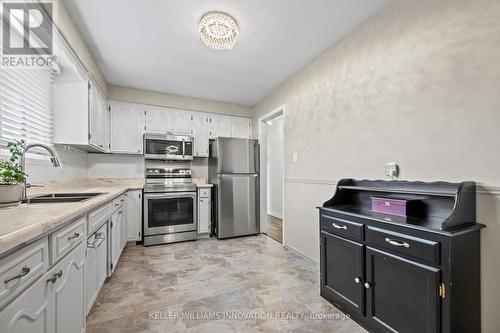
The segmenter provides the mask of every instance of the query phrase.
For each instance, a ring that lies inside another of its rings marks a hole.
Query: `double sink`
[[[89,192],[91,193],[55,193],[39,195],[29,197],[21,202],[24,203],[33,204],[36,203],[68,203],[81,202],[106,193],[95,193]]]

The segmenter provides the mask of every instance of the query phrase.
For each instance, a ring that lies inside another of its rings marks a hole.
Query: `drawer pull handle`
[[[359,284],[361,281],[362,280],[358,277],[357,276],[354,280],[356,284]]]
[[[13,280],[19,279],[27,275],[31,270],[29,267],[25,266],[23,266],[21,272],[15,276],[6,278],[4,281],[5,284]]]
[[[57,279],[61,277],[63,273],[62,270],[59,270],[59,272],[53,274],[52,277],[47,280],[47,284],[48,283],[50,282],[54,284],[55,283]]]
[[[80,234],[75,232],[73,235],[68,237],[67,240],[70,241],[76,239],[80,236]]]
[[[408,248],[411,246],[406,242],[400,242],[393,240],[392,240],[389,238],[385,238],[385,241],[390,244],[395,246]]]
[[[335,223],[332,223],[332,226],[337,229],[342,229],[346,230],[348,228],[344,225],[339,225]]]

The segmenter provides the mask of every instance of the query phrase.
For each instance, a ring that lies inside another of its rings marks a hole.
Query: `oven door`
[[[161,234],[182,232],[189,231],[197,231],[196,223],[197,219],[196,200],[196,192],[179,192],[175,193],[144,193],[144,236]]]
[[[184,140],[175,138],[169,139],[161,138],[146,138],[144,144],[144,150],[145,158],[150,159],[163,159],[180,160],[184,159]]]

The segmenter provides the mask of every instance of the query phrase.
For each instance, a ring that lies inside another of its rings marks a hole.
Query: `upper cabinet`
[[[89,83],[89,90],[89,143],[94,146],[98,147],[102,150],[109,151],[109,112],[106,98],[104,96],[98,88],[93,83]]]
[[[144,108],[146,108],[146,132],[150,133],[154,133],[163,134],[170,132],[170,110],[167,108],[155,106],[148,105]]]
[[[210,129],[210,119],[209,114],[200,112],[193,112],[191,118],[191,127],[192,135],[194,139],[194,157],[208,157],[208,144]]]
[[[235,138],[251,138],[252,136],[252,120],[248,118],[238,117],[232,117],[232,127],[231,136]]]
[[[145,129],[145,109],[144,105],[130,103],[118,102],[114,101],[110,103],[111,129],[111,139],[110,145],[112,153],[139,154],[143,154],[143,136]]]
[[[106,98],[96,85],[91,81],[83,68],[61,40],[55,39],[54,52],[57,56],[57,61],[60,71],[54,75],[53,90],[54,124],[54,143],[73,145],[87,151],[98,152],[106,152],[109,147],[109,128]]]
[[[186,110],[178,109],[170,109],[170,130],[171,134],[178,135],[192,135],[191,124],[192,116],[192,112]]]
[[[222,137],[232,137],[232,117],[230,116],[218,114],[211,114],[209,122],[210,122],[210,132],[209,134],[211,138]]]

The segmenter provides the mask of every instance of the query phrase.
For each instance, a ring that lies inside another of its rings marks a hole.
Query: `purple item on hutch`
[[[377,197],[371,197],[372,209],[373,212],[381,213],[400,216],[407,217],[407,204],[408,200]]]

